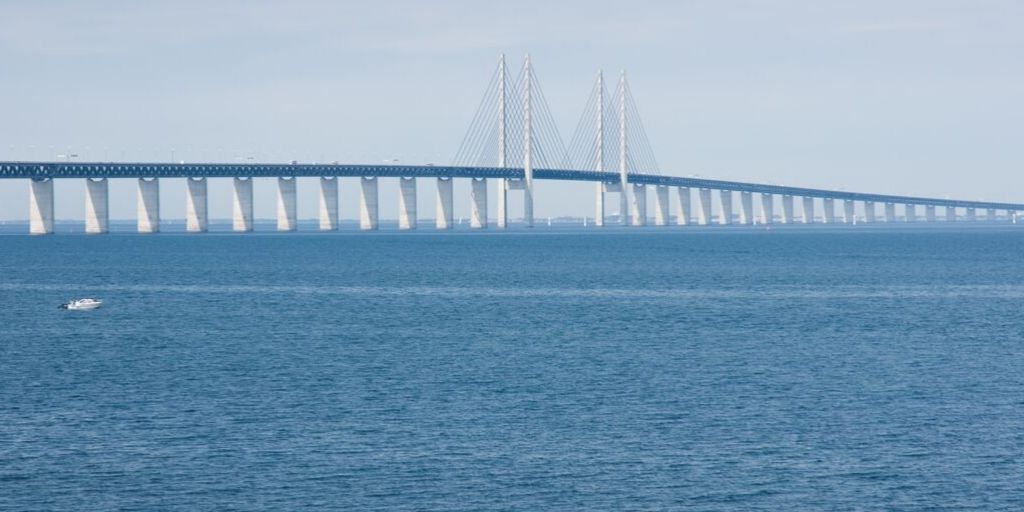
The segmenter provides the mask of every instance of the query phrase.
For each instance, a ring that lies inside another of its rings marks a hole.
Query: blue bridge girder
[[[225,163],[19,162],[0,162],[0,178],[54,179],[61,178],[175,178],[286,177],[406,177],[429,178],[495,178],[524,179],[523,168],[474,167],[421,165],[302,164]],[[709,189],[833,199],[933,206],[1024,211],[1024,203],[1007,203],[878,194],[684,177],[678,177],[638,173],[631,173],[629,183]],[[618,173],[567,169],[534,169],[534,179],[546,180],[581,181],[614,183],[619,181]]]

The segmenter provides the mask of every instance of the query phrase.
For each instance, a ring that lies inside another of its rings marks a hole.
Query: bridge
[[[109,229],[108,179],[136,178],[138,186],[138,232],[151,233],[160,231],[159,179],[178,178],[187,180],[186,225],[189,232],[207,231],[207,179],[228,178],[233,180],[233,230],[243,232],[253,230],[253,178],[277,178],[277,230],[297,230],[296,178],[319,177],[319,229],[329,231],[338,229],[338,177],[358,178],[360,195],[360,230],[378,229],[378,179],[399,179],[399,230],[417,228],[417,180],[436,180],[437,200],[435,222],[436,229],[453,228],[453,179],[471,180],[471,228],[508,227],[508,193],[522,191],[524,225],[533,226],[533,193],[536,180],[586,181],[595,183],[594,227],[606,225],[606,195],[618,193],[621,224],[636,226],[654,225],[816,223],[816,203],[821,205],[823,223],[897,222],[896,205],[903,205],[902,221],[938,222],[937,208],[943,208],[942,221],[978,220],[977,211],[983,209],[987,220],[995,221],[1000,210],[1014,224],[1024,204],[890,195],[661,175],[624,73],[620,77],[614,94],[608,94],[600,72],[569,147],[563,145],[528,56],[519,75],[511,77],[503,55],[452,165],[386,165],[270,163],[54,162],[0,161],[0,179],[27,179],[30,186],[30,234],[54,233],[54,179],[78,178],[86,181],[85,223],[87,234],[107,233]],[[497,218],[492,225],[488,217],[488,179],[497,181]],[[648,217],[648,196],[653,197],[653,219]],[[716,217],[712,211],[713,193],[718,196]],[[776,215],[775,198],[781,198],[781,211]],[[800,198],[800,216],[794,208],[795,198]],[[738,219],[732,202],[738,193]],[[675,199],[674,215],[670,214],[672,195]],[[838,217],[835,202],[842,203]],[[925,209],[919,218],[917,207]]]

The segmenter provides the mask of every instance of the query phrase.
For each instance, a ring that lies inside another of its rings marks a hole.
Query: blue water
[[[0,510],[299,510],[831,510],[1022,509],[1024,501],[1024,230],[1010,228],[957,230],[715,230],[515,234],[386,234],[0,236]],[[97,295],[107,303],[94,313],[57,310],[62,299]]]

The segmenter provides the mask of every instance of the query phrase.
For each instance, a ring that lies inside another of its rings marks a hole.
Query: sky
[[[55,160],[58,154],[76,153],[79,160],[230,161],[251,157],[259,161],[448,163],[455,154],[501,53],[516,67],[529,52],[564,140],[571,136],[599,68],[613,76],[624,68],[663,174],[895,194],[1017,202],[1024,201],[1020,124],[1024,117],[1024,66],[1024,3],[1012,0],[707,1],[386,1],[191,1],[0,1],[0,160]],[[537,183],[536,212],[539,217],[593,214],[593,184],[543,182]],[[29,185],[23,180],[0,180],[0,220],[27,219]],[[84,215],[84,186],[80,180],[56,180],[58,219],[81,219]],[[111,180],[111,218],[135,218],[134,180]],[[184,180],[162,180],[161,205],[164,218],[184,217]],[[230,181],[210,180],[210,218],[230,218]],[[256,181],[256,217],[270,218],[275,214],[275,183],[270,179]],[[299,217],[316,216],[316,180],[299,182]],[[397,183],[381,182],[381,217],[397,216]],[[356,217],[357,182],[342,180],[341,217]],[[419,180],[420,212],[432,218],[434,191],[430,180]],[[457,182],[456,216],[469,215],[468,183]]]

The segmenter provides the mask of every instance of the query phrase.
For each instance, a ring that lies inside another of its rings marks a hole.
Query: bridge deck
[[[0,178],[22,178],[35,179],[58,178],[127,178],[246,177],[307,177],[338,176],[342,177],[499,178],[523,179],[523,168],[468,167],[420,165],[303,164],[167,163],[57,162],[0,162]],[[675,186],[847,200],[910,204],[941,207],[986,208],[1024,211],[1024,204],[932,198],[864,193],[695,178],[674,177],[648,174],[630,174],[630,182],[640,184]],[[601,182],[618,182],[618,174],[611,172],[553,169],[534,169],[534,179]]]

